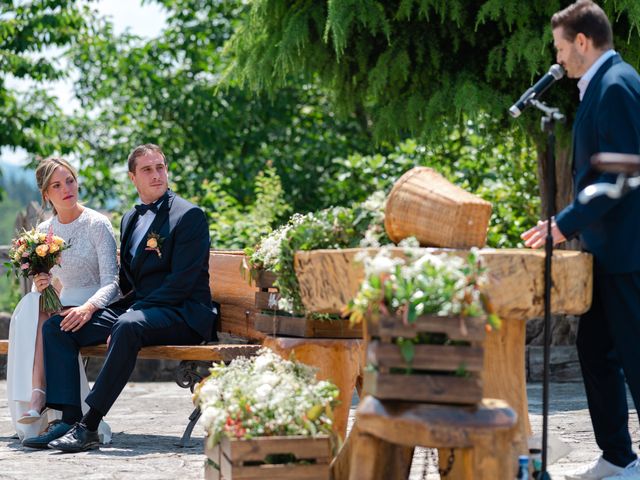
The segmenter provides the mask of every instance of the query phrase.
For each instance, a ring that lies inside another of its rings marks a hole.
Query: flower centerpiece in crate
[[[332,457],[332,416],[339,392],[336,386],[327,381],[317,381],[312,368],[292,360],[285,360],[265,347],[255,357],[234,359],[229,365],[214,364],[210,375],[197,386],[193,400],[202,410],[202,420],[207,434],[205,448],[208,459],[205,468],[206,478],[224,479],[241,478],[290,478],[329,479],[329,463]]]
[[[357,295],[347,308],[353,322],[365,322],[365,335],[368,340],[364,391],[379,398],[439,403],[474,404],[482,399],[481,373],[483,362],[483,343],[486,331],[499,326],[499,319],[491,310],[490,303],[481,290],[486,273],[475,250],[471,250],[466,259],[455,252],[434,253],[422,250],[407,250],[407,259],[391,257],[383,248],[376,256],[363,258],[366,276]]]
[[[258,247],[245,249],[247,261],[245,268],[258,288],[256,295],[256,307],[261,313],[256,316],[255,327],[263,333],[304,337],[359,338],[363,335],[360,326],[353,327],[340,316],[305,312],[294,267],[295,252],[302,250],[335,249],[363,246],[377,246],[388,241],[384,228],[384,214],[385,196],[383,192],[375,192],[369,199],[350,208],[334,207],[303,215],[294,214],[287,223],[262,239]]]

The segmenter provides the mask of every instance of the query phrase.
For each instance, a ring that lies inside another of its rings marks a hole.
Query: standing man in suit
[[[618,199],[601,196],[584,205],[575,200],[552,220],[552,233],[555,244],[578,234],[585,250],[594,255],[594,281],[592,308],[580,318],[577,341],[577,346],[594,433],[602,454],[594,463],[576,474],[567,476],[567,480],[596,480],[619,478],[640,480],[640,464],[633,450],[628,427],[628,407],[626,398],[625,381],[629,387],[636,409],[640,412],[640,188]],[[591,155],[601,152],[640,154],[640,78],[637,72],[613,50],[612,29],[604,10],[590,0],[580,0],[553,15],[551,22],[558,63],[562,65],[570,78],[579,78],[578,85],[580,101],[573,128],[573,174],[575,194],[594,183],[615,181],[615,175],[595,172],[590,165]],[[538,222],[537,226],[522,234],[526,246],[537,248],[544,245],[547,228],[546,222]]]
[[[97,428],[102,417],[106,415],[126,384],[134,368],[140,347],[152,345],[179,344],[196,344],[211,338],[215,319],[210,293],[208,267],[210,241],[207,221],[204,211],[168,190],[167,160],[159,146],[147,143],[134,149],[128,159],[129,177],[137,189],[142,203],[124,215],[121,226],[121,244],[120,287],[124,297],[115,303],[87,317],[68,319],[58,314],[47,320],[43,328],[46,378],[47,382],[47,405],[62,411],[62,420],[40,436],[28,440],[23,445],[34,448],[52,448],[68,452],[75,452],[98,448]],[[77,358],[80,347],[100,344],[106,341],[109,345],[105,362],[86,401],[91,409],[83,416],[81,410]]]

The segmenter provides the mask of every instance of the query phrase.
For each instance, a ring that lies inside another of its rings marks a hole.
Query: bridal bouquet
[[[268,436],[315,436],[319,434],[331,434],[333,407],[337,404],[338,388],[328,381],[316,381],[314,369],[298,362],[283,359],[267,348],[262,348],[256,357],[248,358],[240,357],[235,359],[228,365],[214,364],[210,375],[198,385],[194,393],[194,403],[200,406],[204,425],[211,445],[217,444],[223,436],[233,439],[250,438]]]
[[[46,233],[38,232],[35,228],[29,231],[25,231],[17,238],[13,240],[9,255],[10,261],[5,263],[6,267],[14,272],[16,276],[28,277],[42,273],[49,273],[53,267],[60,264],[61,252],[70,246],[61,238],[53,234],[52,228]],[[40,303],[40,310],[47,313],[53,313],[59,311],[62,305],[54,286],[50,285],[41,292]]]

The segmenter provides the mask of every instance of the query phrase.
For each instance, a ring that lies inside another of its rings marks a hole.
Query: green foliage
[[[283,199],[284,193],[280,179],[273,167],[269,165],[264,172],[260,172],[255,180],[255,199],[250,205],[242,205],[233,197],[225,192],[223,186],[215,183],[205,182],[205,193],[200,200],[200,204],[208,215],[209,219],[211,241],[213,249],[242,249],[257,244],[262,237],[268,235],[274,227],[283,222],[291,212],[291,208]]]
[[[279,309],[298,314],[305,313],[299,291],[299,286],[294,267],[294,257],[296,252],[302,250],[349,248],[360,246],[364,242],[377,245],[389,242],[383,227],[383,214],[384,196],[382,192],[377,192],[367,201],[354,205],[350,208],[342,207],[334,207],[305,215],[295,214],[286,224],[262,239],[255,249],[251,248],[244,249],[250,260],[252,269],[265,269],[277,274],[276,286],[278,287],[281,297]]]
[[[22,2],[6,1],[0,2],[0,146],[22,147],[31,153],[48,155],[56,151],[68,151],[70,145],[59,141],[59,134],[64,123],[60,109],[42,86],[43,81],[62,79],[66,75],[58,66],[58,60],[46,49],[63,48],[73,43],[84,30],[85,22],[90,15],[87,6],[71,0],[33,0]],[[27,92],[18,92],[7,87],[6,79],[29,80],[33,86]]]
[[[235,32],[226,46],[231,63],[225,74],[257,91],[265,90],[273,94],[303,73],[308,79],[316,77],[332,93],[338,112],[362,111],[370,118],[376,138],[394,140],[408,135],[436,137],[443,132],[442,127],[465,116],[473,119],[486,112],[505,120],[508,106],[536,77],[546,70],[553,58],[549,20],[553,13],[566,5],[566,1],[532,2],[525,0],[404,0],[333,0],[291,3],[285,0],[257,0],[252,3],[251,13]],[[640,8],[636,0],[604,1],[604,6],[613,22],[617,47],[628,61],[636,65],[640,62]],[[547,97],[572,117],[576,107],[575,96],[567,94],[575,88],[566,82],[556,89]],[[536,130],[535,119],[528,116],[520,121],[532,131]]]
[[[68,126],[67,137],[78,140],[76,151],[82,162],[83,185],[90,195],[105,202],[110,195],[125,201],[132,200],[133,193],[128,182],[123,182],[125,158],[135,145],[151,141],[162,146],[170,162],[171,180],[178,193],[197,200],[214,194],[220,197],[219,206],[249,207],[255,199],[253,180],[269,160],[281,178],[285,201],[297,211],[308,211],[318,208],[321,187],[319,180],[322,172],[332,167],[331,158],[363,150],[370,142],[367,130],[353,117],[337,121],[325,95],[312,83],[297,83],[294,87],[281,89],[271,99],[230,85],[223,90],[219,89],[220,77],[226,65],[220,54],[223,45],[246,14],[246,2],[239,1],[166,0],[161,3],[167,8],[168,26],[155,39],[143,40],[131,35],[116,36],[106,20],[92,24],[92,33],[72,48],[71,58],[81,74],[76,89],[86,113],[78,115]]]
[[[21,295],[18,281],[16,278],[0,275],[0,312],[12,312],[15,308],[20,299]]]
[[[485,117],[483,122],[474,123],[469,121],[450,128],[448,134],[429,146],[421,145],[410,139],[401,143],[388,155],[367,155],[355,154],[334,161],[339,167],[338,175],[326,180],[325,203],[344,204],[364,199],[370,191],[389,191],[395,181],[406,171],[415,166],[421,165],[433,168],[457,185],[479,196],[492,203],[493,209],[487,241],[489,246],[499,248],[523,246],[519,235],[529,225],[535,224],[539,216],[540,203],[536,175],[536,159],[534,147],[516,132],[502,133],[498,126]]]

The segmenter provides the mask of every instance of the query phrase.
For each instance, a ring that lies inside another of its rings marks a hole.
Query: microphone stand
[[[555,214],[556,178],[555,153],[555,145],[556,141],[555,130],[556,122],[564,122],[565,118],[558,108],[549,107],[544,103],[532,98],[528,103],[545,113],[541,119],[541,130],[547,133],[547,150],[545,182],[547,186],[546,198],[547,202],[547,234],[545,240],[544,298],[544,310],[543,387],[543,416],[542,439],[542,462],[541,473],[537,480],[551,480],[547,469],[549,394],[549,366],[550,362],[551,320],[552,259],[553,251],[552,221]]]

